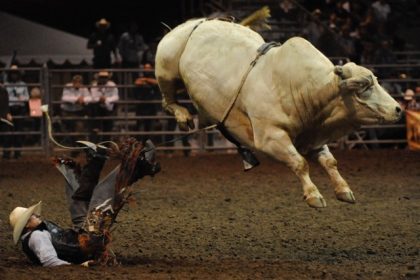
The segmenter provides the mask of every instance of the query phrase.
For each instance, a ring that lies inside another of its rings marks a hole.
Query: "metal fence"
[[[174,117],[167,114],[161,108],[161,98],[157,86],[152,90],[156,91],[153,99],[144,100],[138,96],[139,87],[134,84],[136,78],[148,73],[153,74],[153,70],[125,69],[108,69],[113,75],[112,79],[119,91],[120,100],[116,104],[115,114],[108,116],[93,116],[88,114],[80,116],[64,116],[61,112],[61,96],[66,83],[70,82],[73,75],[78,74],[83,76],[86,86],[89,87],[90,82],[95,79],[96,69],[50,69],[43,67],[41,68],[21,68],[27,86],[30,91],[38,87],[41,91],[42,103],[49,105],[53,128],[53,135],[61,144],[74,145],[75,140],[97,140],[127,136],[132,136],[140,138],[151,138],[156,144],[160,144],[158,150],[170,151],[181,150],[186,153],[191,151],[201,152],[215,150],[231,150],[235,147],[222,137],[217,130],[201,131],[178,141],[173,140],[177,138],[188,134],[178,129]],[[406,144],[405,133],[405,123],[389,125],[376,125],[364,126],[358,131],[344,137],[331,145],[342,149],[363,148],[375,148],[389,145],[394,146],[402,146]],[[45,120],[40,117],[32,117],[28,114],[14,116],[14,120],[23,120],[21,130],[3,130],[0,134],[1,138],[8,137],[24,137],[24,143],[23,147],[12,147],[5,150],[32,151],[42,151],[49,155],[53,149],[57,149],[48,138]],[[411,77],[386,79],[380,82],[396,85],[401,89],[405,88],[414,83],[420,84],[420,79]],[[412,73],[417,73],[419,65],[408,65],[369,65],[370,68],[399,70]],[[112,121],[113,125],[111,131],[92,130],[92,125],[102,121]],[[153,105],[156,109],[153,114],[144,114],[137,109],[142,105]],[[80,130],[69,130],[67,124],[82,122],[84,129]],[[190,107],[191,103],[186,94],[180,102]],[[390,92],[396,98],[402,98],[401,92]],[[0,69],[1,73],[8,73],[9,69]]]

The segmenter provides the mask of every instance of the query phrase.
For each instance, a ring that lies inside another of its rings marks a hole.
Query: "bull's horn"
[[[336,65],[334,68],[334,73],[342,78],[344,78],[343,75],[343,67],[339,65]]]

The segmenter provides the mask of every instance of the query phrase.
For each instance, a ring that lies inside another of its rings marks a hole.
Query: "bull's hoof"
[[[336,193],[336,198],[341,201],[354,204],[356,201],[354,196],[351,190],[347,192],[342,192]]]
[[[189,131],[189,129],[187,123],[188,122],[178,122],[179,129],[182,131]]]
[[[313,196],[305,199],[307,203],[310,207],[317,208],[325,208],[327,206],[326,203],[325,199],[322,197]]]

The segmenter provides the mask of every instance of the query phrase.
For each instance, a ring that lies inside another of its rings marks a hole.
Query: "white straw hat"
[[[21,235],[23,230],[32,214],[40,215],[41,211],[42,200],[36,204],[28,208],[22,207],[17,207],[10,213],[9,217],[10,225],[12,226],[13,230],[13,240],[14,244],[17,244]]]
[[[404,98],[405,100],[409,101],[413,99],[415,95],[414,91],[410,89],[408,89],[405,91]]]

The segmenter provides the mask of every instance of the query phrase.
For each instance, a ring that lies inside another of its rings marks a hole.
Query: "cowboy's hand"
[[[13,119],[11,114],[9,113],[7,113],[6,118],[7,120],[11,122]]]
[[[96,263],[94,260],[89,260],[87,261],[86,261],[80,264],[82,267],[91,267],[97,264]]]

